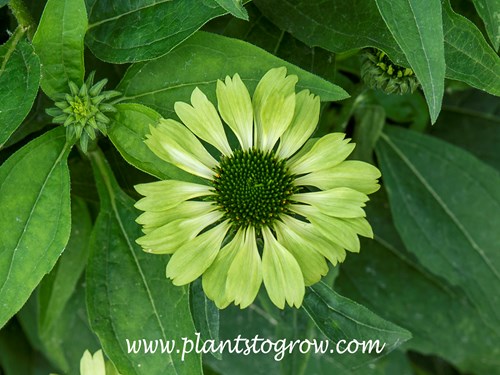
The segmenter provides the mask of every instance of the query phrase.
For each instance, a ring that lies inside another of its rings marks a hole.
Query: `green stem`
[[[24,3],[23,0],[10,0],[8,5],[16,19],[18,23],[27,33],[28,38],[31,42],[35,32],[35,23],[33,17]]]

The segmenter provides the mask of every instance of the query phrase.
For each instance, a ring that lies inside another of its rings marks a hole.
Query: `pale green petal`
[[[152,211],[157,212],[166,210],[172,208],[189,199],[213,194],[209,186],[181,181],[173,180],[167,180],[149,183],[134,185],[137,192],[145,197],[135,203],[135,207],[143,211]]]
[[[371,227],[368,221],[364,218],[352,218],[350,219],[343,219],[346,225],[350,226],[354,231],[360,235],[368,238],[372,238],[374,237],[372,228]]]
[[[202,280],[202,285],[205,292],[208,297],[215,302],[216,306],[220,309],[227,307],[235,298],[230,299],[226,292],[226,285],[228,277],[228,271],[237,253],[243,246],[245,237],[244,235],[244,231],[241,227],[230,242],[220,250],[211,266],[203,273]]]
[[[297,261],[304,277],[304,281],[306,286],[312,285],[320,280],[322,276],[326,275],[329,269],[324,257],[317,249],[319,246],[317,239],[310,235],[311,228],[311,224],[305,223],[292,218],[287,215],[283,215],[282,222],[276,221],[274,228],[277,235],[278,242],[284,245],[287,250],[292,254]]]
[[[80,375],[105,375],[105,363],[103,355],[102,350],[99,350],[92,356],[88,350],[86,350],[83,355],[80,361]]]
[[[339,164],[346,159],[353,150],[355,146],[353,143],[349,143],[349,139],[343,139],[346,135],[343,133],[331,133],[324,136],[317,141],[308,152],[303,153],[299,153],[289,160],[288,165],[292,173],[299,175],[301,174],[318,171],[324,169],[329,169]]]
[[[286,68],[282,67],[269,70],[263,77],[257,85],[253,98],[253,102],[255,126],[255,143],[260,149],[267,150],[272,149],[274,145],[290,124],[295,110],[295,85],[298,80],[297,76],[293,75],[286,76]]]
[[[346,187],[351,188],[366,194],[370,194],[375,192],[381,187],[376,181],[381,175],[379,170],[371,164],[360,161],[347,160],[330,169],[325,169],[299,177],[295,181],[296,186],[314,186],[320,189],[325,190],[340,187]]]
[[[136,242],[143,247],[144,251],[159,254],[168,254],[176,252],[187,241],[191,241],[204,229],[208,226],[215,223],[223,217],[222,211],[212,211],[196,217],[178,219],[158,228],[154,229],[145,235],[137,239]]]
[[[291,253],[276,240],[268,227],[263,227],[262,232],[264,239],[264,247],[262,259],[262,271],[263,279],[266,289],[271,300],[275,305],[283,310],[286,301],[290,306],[300,307],[302,303],[305,292],[305,288],[304,279],[299,265]]]
[[[171,279],[174,285],[184,285],[193,281],[203,274],[208,267],[212,264],[220,250],[221,245],[230,226],[229,222],[226,221],[188,241],[173,254],[167,266],[166,272],[166,276]]]
[[[136,222],[142,225],[142,230],[146,234],[157,228],[176,220],[197,217],[218,208],[211,202],[197,201],[185,201],[174,207],[166,210],[158,211],[147,211],[141,214],[136,220]]]
[[[183,102],[175,102],[174,107],[176,113],[184,124],[197,136],[201,139],[215,146],[219,151],[225,155],[230,155],[232,151],[228,143],[226,135],[221,121],[216,109],[206,96],[200,89],[196,87],[191,96],[191,100],[192,106]]]
[[[218,103],[218,107],[221,117],[225,121],[235,134],[239,141],[241,146],[245,150],[251,148],[253,144],[253,109],[251,99],[248,90],[237,73],[231,78],[227,76],[224,83],[218,79],[216,91]]]
[[[161,119],[156,127],[150,126],[150,130],[151,134],[146,136],[145,144],[159,157],[168,162],[190,173],[208,179],[212,179],[213,175],[212,169],[217,165],[217,161],[211,156],[201,143],[190,130],[183,125],[171,119]]]
[[[262,283],[262,262],[257,248],[255,230],[251,225],[245,232],[244,242],[238,250],[236,255],[229,269],[226,287],[228,297],[235,302],[235,305],[240,305],[241,309],[248,307],[255,299]]]
[[[292,195],[291,200],[294,201],[309,204],[315,207],[321,212],[327,215],[342,218],[349,218],[362,217],[367,216],[361,207],[365,207],[365,202],[368,201],[368,197],[364,194],[349,188],[341,187],[323,191],[302,193]]]
[[[291,156],[307,141],[314,131],[319,120],[320,106],[320,98],[310,93],[309,90],[303,90],[296,95],[296,103],[294,116],[290,125],[286,130],[281,137],[279,146],[277,152],[279,157],[285,159]]]
[[[307,218],[314,226],[320,234],[330,241],[341,246],[341,247],[353,252],[359,252],[360,246],[359,239],[355,232],[350,225],[347,225],[344,220],[326,215],[322,213],[316,208],[311,206],[294,204],[295,205],[290,205],[290,210]]]

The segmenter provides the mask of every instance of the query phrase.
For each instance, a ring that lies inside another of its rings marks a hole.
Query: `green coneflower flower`
[[[393,63],[383,51],[372,49],[368,49],[363,55],[363,61],[361,69],[361,75],[364,82],[371,88],[379,89],[389,94],[391,93],[400,94],[413,93],[419,87],[419,83],[412,69],[399,66]]]
[[[61,93],[56,96],[55,107],[46,110],[47,114],[53,117],[53,123],[62,124],[66,127],[66,135],[68,140],[74,142],[80,140],[81,149],[86,153],[89,139],[94,140],[99,131],[105,135],[107,134],[107,127],[110,120],[104,113],[116,111],[114,107],[106,101],[121,94],[116,91],[102,91],[108,80],[104,79],[94,84],[93,83],[95,72],[91,72],[86,81],[80,88],[74,82],[69,82],[70,93]]]
[[[301,305],[306,286],[318,282],[328,271],[327,259],[334,265],[345,258],[345,250],[359,252],[358,234],[371,237],[372,233],[362,208],[368,199],[367,195],[378,190],[377,178],[381,175],[377,168],[361,161],[344,161],[354,148],[342,133],[329,134],[316,141],[306,142],[314,131],[319,120],[320,100],[307,90],[295,93],[296,75],[286,76],[286,68],[277,68],[267,72],[258,84],[252,99],[238,74],[217,83],[218,110],[197,87],[192,93],[191,104],[176,102],[174,109],[184,125],[172,119],[162,119],[150,132],[145,142],[156,155],[192,174],[207,180],[207,185],[170,180],[137,185],[136,190],[144,196],[135,206],[144,212],[137,220],[142,225],[145,235],[137,240],[145,251],[158,254],[173,254],[165,271],[175,285],[187,284],[201,276],[205,293],[222,309],[233,302],[243,308],[253,302],[263,281],[270,298],[278,307]],[[233,150],[229,144],[221,117],[236,136],[240,145]],[[215,147],[222,154],[217,160],[203,146],[200,139]]]

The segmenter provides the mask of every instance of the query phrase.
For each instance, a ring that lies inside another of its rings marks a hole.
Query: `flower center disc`
[[[281,213],[286,211],[290,196],[294,193],[295,188],[293,184],[294,177],[289,171],[284,160],[278,160],[273,151],[265,152],[261,150],[252,149],[247,151],[237,150],[230,156],[223,156],[219,164],[215,169],[215,175],[212,183],[216,192],[214,199],[230,221],[238,227],[252,225],[257,228],[272,223]]]

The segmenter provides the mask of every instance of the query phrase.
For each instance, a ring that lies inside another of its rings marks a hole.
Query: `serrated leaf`
[[[79,86],[83,83],[85,71],[83,55],[84,51],[84,38],[88,24],[84,0],[48,0],[32,42],[36,52],[40,59],[42,66],[42,78],[40,83],[44,92],[54,100],[54,94],[68,92],[68,81],[72,81]]]
[[[478,13],[482,19],[484,23],[488,36],[492,43],[495,50],[498,51],[500,44],[500,0],[473,0],[474,5]]]
[[[405,55],[410,66],[414,71],[421,85],[426,97],[431,117],[431,123],[435,122],[440,111],[444,89],[445,67],[444,40],[443,33],[441,4],[440,0],[432,0],[424,2],[416,0],[376,0],[378,8],[389,30]]]
[[[49,336],[52,327],[61,323],[60,318],[64,310],[66,304],[73,294],[87,262],[87,249],[92,226],[90,215],[85,203],[82,199],[73,196],[72,203],[72,222],[70,238],[64,252],[53,269],[41,282],[39,288],[39,330],[41,336]]]
[[[254,46],[242,41],[204,32],[198,32],[188,40],[168,54],[158,59],[132,65],[128,70],[117,89],[123,93],[122,99],[131,102],[138,102],[154,109],[165,117],[171,117],[175,115],[173,111],[174,101],[188,101],[194,88],[199,87],[215,104],[215,91],[216,81],[238,73],[251,92],[267,70],[274,67],[286,66],[289,74],[295,74],[299,76],[298,89],[308,88],[315,94],[320,96],[322,100],[327,101],[346,99],[348,95],[343,89],[325,80],[284,61]]]
[[[310,46],[319,46],[334,52],[342,52],[367,47],[374,47],[386,52],[395,63],[405,66],[409,65],[404,54],[391,34],[377,9],[376,0],[328,0],[318,3],[302,0],[291,2],[287,0],[253,0],[263,14],[283,29],[291,33],[298,39]],[[463,81],[472,86],[500,96],[500,59],[487,43],[478,29],[469,21],[453,12],[447,3],[443,1],[443,26],[445,45],[446,78]]]
[[[113,116],[114,120],[111,127],[108,132],[108,136],[125,160],[135,167],[145,172],[164,180],[173,179],[195,182],[201,182],[202,180],[166,162],[158,157],[148,148],[144,142],[146,135],[150,133],[149,126],[157,123],[161,116],[155,111],[142,105],[133,103],[115,105],[117,111]]]
[[[14,132],[22,122],[29,112],[37,95],[40,78],[40,63],[38,57],[34,54],[33,47],[23,38],[23,34],[19,28],[6,43],[0,47],[0,149]]]
[[[86,42],[93,53],[99,58],[105,61],[115,63],[135,62],[149,60],[162,56],[189,37],[208,21],[228,12],[213,1],[186,0],[180,1],[163,0],[155,2],[147,0],[138,0],[133,2],[125,1],[114,2],[112,7],[106,2],[94,0],[87,0],[90,22]]]
[[[414,338],[405,344],[405,349],[417,351],[421,353],[432,353],[445,359],[464,372],[483,374],[494,374],[500,365],[500,349],[496,343],[500,338],[497,334],[484,324],[477,311],[464,296],[462,291],[452,287],[444,280],[426,270],[404,246],[393,224],[386,195],[382,190],[373,196],[366,210],[375,234],[374,239],[361,239],[362,250],[358,256],[348,257],[342,265],[340,275],[336,282],[336,286],[342,294],[359,301],[382,316],[411,331]]]
[[[87,303],[91,325],[98,336],[104,350],[122,374],[201,374],[201,363],[200,356],[194,353],[188,354],[182,362],[179,352],[162,353],[159,341],[168,342],[175,340],[179,350],[183,337],[194,339],[194,325],[190,314],[187,288],[174,286],[165,276],[165,268],[168,258],[145,253],[134,241],[141,235],[140,227],[135,221],[139,213],[133,206],[134,201],[121,191],[108,165],[99,150],[90,155],[101,202],[101,208],[91,237],[89,259],[87,270]],[[137,354],[128,352],[127,338],[131,346],[134,340],[152,340],[153,349],[157,345],[155,354],[144,352],[144,346]]]
[[[354,339],[359,341],[368,340],[379,340],[380,346],[384,345],[383,353],[387,354],[412,337],[410,332],[380,317],[363,306],[349,299],[338,294],[322,281],[308,288],[303,303],[303,307],[322,333],[329,339],[336,343],[343,339],[347,343]],[[355,356],[351,358],[343,358],[343,365],[353,368],[362,364],[359,357]],[[374,352],[372,354],[371,360],[384,354]]]
[[[32,141],[12,155],[0,168],[0,322],[0,327],[21,308],[44,275],[50,271],[65,247],[69,237],[71,227],[69,172],[67,166],[67,158],[70,148],[66,143],[64,128],[57,128]]]
[[[407,249],[430,271],[446,279],[450,285],[461,288],[477,310],[479,315],[492,330],[500,334],[500,315],[498,309],[500,302],[500,254],[497,247],[500,242],[500,173],[461,149],[434,138],[403,129],[387,128],[376,148],[397,229]]]
[[[242,1],[240,0],[215,0],[219,5],[234,16],[241,19],[249,21],[248,20],[248,14],[244,7],[243,8]]]

